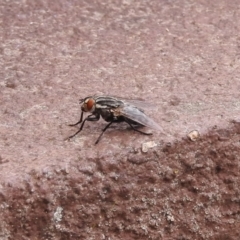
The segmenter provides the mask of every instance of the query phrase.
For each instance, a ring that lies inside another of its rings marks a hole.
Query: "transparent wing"
[[[153,120],[144,113],[144,112],[137,108],[133,106],[129,105],[125,105],[125,106],[112,110],[115,112],[116,116],[118,116],[120,115],[125,117],[138,123],[150,128],[163,132],[163,129]]]
[[[127,104],[136,106],[137,108],[144,109],[153,109],[157,107],[156,104],[153,104],[149,102],[143,100],[131,99],[123,99],[121,100]]]

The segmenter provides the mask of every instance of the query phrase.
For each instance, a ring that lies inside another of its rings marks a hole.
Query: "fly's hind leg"
[[[125,122],[127,122],[133,130],[142,134],[147,135],[152,135],[152,133],[147,133],[139,130],[134,127],[130,122],[125,119]]]

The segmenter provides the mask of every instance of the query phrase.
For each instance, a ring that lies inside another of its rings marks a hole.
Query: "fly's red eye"
[[[88,99],[87,103],[87,107],[88,111],[92,111],[91,110],[93,107],[95,103],[95,100],[91,98],[89,99]]]

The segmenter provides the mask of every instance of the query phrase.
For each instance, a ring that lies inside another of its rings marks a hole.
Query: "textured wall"
[[[112,1],[85,1],[71,0],[51,1],[25,0],[13,1],[1,0],[0,5],[0,185],[0,239],[110,239],[239,239],[240,217],[239,125],[240,93],[240,54],[240,12],[239,1],[195,1],[191,0],[177,1],[137,1],[132,0]],[[150,107],[147,113],[163,127],[164,133],[153,132],[153,136],[145,136],[132,131],[126,124],[115,125],[106,131],[100,143],[95,146],[94,142],[106,123],[102,121],[87,124],[81,133],[70,141],[64,140],[77,130],[66,126],[79,120],[80,110],[77,99],[96,93],[117,95],[122,97],[147,99]],[[186,138],[187,134],[193,130],[198,130],[201,136],[194,143]],[[142,153],[142,144],[153,140],[156,145],[146,153]]]

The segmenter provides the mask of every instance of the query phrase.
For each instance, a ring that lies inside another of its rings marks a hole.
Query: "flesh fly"
[[[76,133],[69,137],[70,138],[74,137],[80,132],[81,132],[83,128],[86,121],[97,121],[100,119],[100,115],[106,122],[110,122],[106,126],[102,131],[95,143],[96,144],[99,142],[104,132],[109,128],[112,123],[116,123],[125,122],[129,124],[132,129],[136,131],[145,135],[149,135],[153,134],[140,131],[135,127],[145,126],[162,132],[162,128],[154,121],[144,113],[142,107],[147,107],[147,103],[146,105],[145,102],[137,100],[126,100],[114,97],[108,96],[90,96],[80,100],[81,108],[81,113],[80,120],[76,123],[68,126],[75,126],[81,124],[79,129]],[[89,112],[90,114],[83,121],[83,116],[84,112]]]

